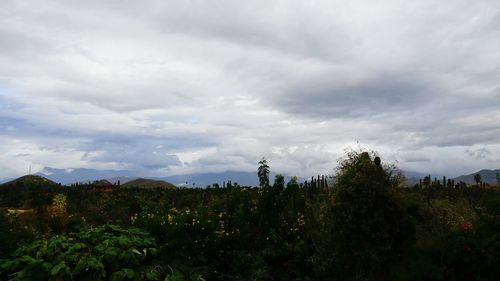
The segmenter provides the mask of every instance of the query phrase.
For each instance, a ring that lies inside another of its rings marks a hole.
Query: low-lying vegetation
[[[500,275],[498,264],[500,260],[500,193],[497,187],[454,185],[401,187],[402,179],[393,168],[382,165],[373,153],[350,152],[339,166],[334,187],[302,185],[294,177],[287,182],[279,174],[271,184],[267,163],[263,160],[259,169],[260,187],[229,186],[224,188],[182,189],[160,188],[114,188],[112,192],[98,192],[85,185],[67,187],[43,182],[3,185],[0,189],[0,242],[0,280],[493,280]],[[8,213],[7,209],[33,210],[29,212]]]

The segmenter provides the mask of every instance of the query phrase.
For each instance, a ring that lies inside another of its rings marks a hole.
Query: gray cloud
[[[170,166],[177,166],[182,164],[176,155],[169,155],[165,149],[161,147],[157,147],[125,146],[117,147],[113,146],[111,147],[103,147],[102,152],[98,151],[93,157],[92,153],[88,154],[83,158],[93,161],[118,162],[127,166],[132,170],[144,172],[150,170],[157,170],[161,169],[168,170]]]
[[[302,115],[323,118],[361,118],[373,115],[387,114],[396,112],[399,113],[406,111],[411,107],[426,106],[430,99],[433,90],[428,88],[424,82],[410,81],[404,81],[407,77],[399,77],[395,75],[384,77],[376,77],[367,81],[360,82],[349,85],[343,84],[342,81],[335,81],[335,77],[333,74],[330,78],[325,77],[319,81],[299,82],[298,85],[290,85],[290,89],[282,95],[278,95],[274,101],[275,105],[282,108],[290,114]]]
[[[401,156],[401,160],[407,162],[430,162],[431,160],[430,158],[426,156],[422,153],[416,153],[408,152],[402,155]]]
[[[460,173],[499,165],[491,156],[500,153],[500,85],[498,81],[500,74],[500,4],[493,0],[480,2],[423,0],[413,3],[383,1],[375,5],[360,1],[326,1],[322,2],[256,1],[245,3],[230,1],[83,1],[54,1],[41,4],[36,1],[2,1],[0,8],[0,164],[0,178],[18,175],[31,165],[37,170],[46,166],[64,168],[132,169],[144,174],[167,175],[178,173],[233,170],[253,170],[261,157],[268,157],[276,171],[304,176],[331,171],[345,147],[359,144],[378,150],[387,160],[398,160],[401,167],[425,172],[432,166],[436,173]]]
[[[475,158],[476,159],[483,159],[492,154],[488,149],[484,148],[479,148],[481,149],[472,150],[470,149],[466,149],[465,152],[467,154],[471,157]]]

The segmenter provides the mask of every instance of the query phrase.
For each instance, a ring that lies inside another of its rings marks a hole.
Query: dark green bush
[[[336,255],[335,259],[338,273],[343,280],[366,280],[385,279],[390,270],[390,265],[407,257],[413,245],[415,237],[414,225],[405,210],[401,209],[393,195],[393,183],[390,171],[381,165],[377,165],[373,160],[374,156],[366,152],[357,152],[353,151],[348,154],[348,158],[341,163],[337,174],[333,213],[333,236],[335,240],[334,250]]]
[[[131,228],[126,230],[114,225],[106,225],[99,227],[82,229],[78,232],[54,236],[47,240],[37,240],[16,250],[11,259],[0,260],[0,279],[5,280],[161,280],[175,273],[170,268],[158,261],[158,249],[154,239],[147,233],[139,229]]]

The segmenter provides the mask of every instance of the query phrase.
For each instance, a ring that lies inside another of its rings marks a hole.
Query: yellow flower
[[[136,220],[137,222],[138,215],[137,214],[133,214],[130,219],[133,225],[134,223],[135,225]]]
[[[167,214],[167,222],[170,224],[172,224],[173,220],[173,216],[169,214]]]
[[[66,196],[62,194],[56,194],[53,199],[52,202],[53,217],[54,216],[61,217],[66,214],[67,206],[68,205],[67,203]]]

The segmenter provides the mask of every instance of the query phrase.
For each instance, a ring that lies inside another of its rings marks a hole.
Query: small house
[[[102,192],[112,192],[113,190],[113,184],[107,180],[103,179],[102,180],[94,181],[92,185],[92,187],[93,191]]]

